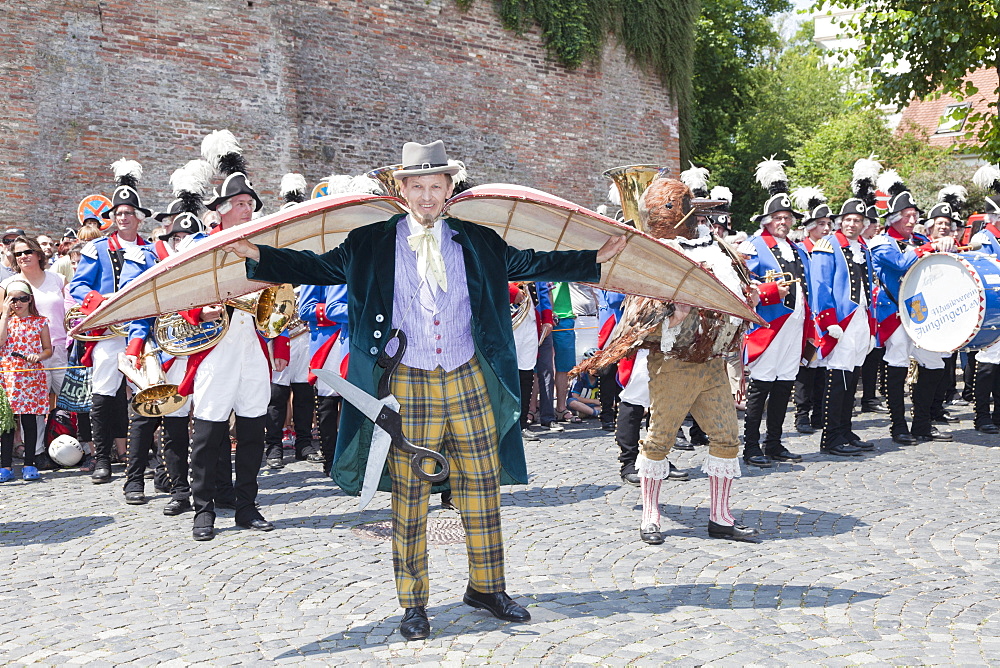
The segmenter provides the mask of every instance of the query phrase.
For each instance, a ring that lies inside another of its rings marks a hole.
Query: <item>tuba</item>
[[[655,165],[630,165],[613,168],[606,171],[602,174],[611,180],[619,192],[622,210],[625,222],[643,231],[640,224],[639,207],[639,201],[644,191],[655,178],[665,169]]]
[[[393,172],[401,169],[403,165],[398,164],[384,166],[370,171],[366,175],[370,178],[379,182],[387,194],[391,196],[403,199],[402,195],[399,188],[399,183],[393,175]]]
[[[157,417],[169,414],[180,408],[187,399],[178,393],[178,386],[168,383],[158,357],[160,350],[147,340],[140,358],[140,365],[138,369],[130,364],[124,353],[119,353],[119,369],[138,389],[132,400],[132,408],[138,414],[147,417]]]
[[[127,323],[118,323],[107,326],[105,334],[97,334],[93,332],[101,330],[92,330],[75,335],[71,338],[82,341],[100,341],[127,335]],[[66,311],[64,318],[64,328],[68,332],[86,316],[79,305],[75,305]]]
[[[281,284],[267,287],[258,292],[239,298],[228,300],[225,304],[249,313],[254,316],[256,328],[264,338],[274,338],[280,335],[293,319],[297,312],[296,298],[293,287],[289,284]]]

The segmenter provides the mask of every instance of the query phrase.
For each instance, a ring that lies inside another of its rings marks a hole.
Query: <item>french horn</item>
[[[124,353],[118,353],[119,370],[139,389],[131,401],[133,410],[140,415],[147,417],[157,417],[167,415],[179,409],[187,399],[178,393],[178,386],[167,382],[163,369],[158,357],[159,350],[151,342],[147,341],[144,346],[138,369],[131,364]]]
[[[127,323],[118,323],[107,326],[105,334],[97,334],[92,332],[100,330],[92,330],[73,335],[72,338],[82,341],[101,341],[127,335]],[[66,311],[64,318],[64,327],[66,331],[69,331],[86,316],[79,305],[75,305]]]
[[[516,329],[527,317],[534,305],[526,283],[520,282],[516,285],[522,297],[519,303],[510,303],[512,323],[512,329]]]

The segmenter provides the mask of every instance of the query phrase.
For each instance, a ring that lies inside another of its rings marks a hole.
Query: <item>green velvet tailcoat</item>
[[[519,380],[510,315],[508,281],[560,281],[597,282],[600,278],[600,266],[596,261],[596,251],[570,251],[540,252],[514,249],[490,228],[448,217],[444,222],[458,233],[452,238],[462,246],[472,315],[471,329],[477,357],[484,374],[500,439],[501,484],[527,484],[527,472],[519,424]],[[246,271],[249,279],[270,282],[321,285],[345,284],[348,288],[348,311],[350,350],[347,380],[374,396],[382,370],[375,362],[391,330],[394,286],[396,225],[404,216],[398,215],[389,220],[354,229],[339,247],[322,255],[310,252],[260,246],[260,261],[246,260]],[[342,411],[332,478],[348,495],[360,494],[374,425],[346,401]],[[391,483],[385,468],[378,489],[389,492]]]

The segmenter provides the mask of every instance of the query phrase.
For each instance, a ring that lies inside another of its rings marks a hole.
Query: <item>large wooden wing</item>
[[[239,239],[247,239],[257,244],[323,253],[337,247],[352,229],[385,220],[405,210],[402,201],[392,197],[356,193],[323,197],[279,211],[235,228],[215,234],[191,248],[160,263],[120,291],[76,327],[74,332],[118,322],[133,320],[212,304],[260,290],[269,284],[247,280],[243,258],[221,251],[222,247]]]
[[[544,192],[521,186],[505,184],[490,184],[474,187],[452,198],[447,206],[447,215],[493,228],[511,246],[542,251],[561,250],[591,250],[599,248],[611,234],[628,236],[626,249],[614,259],[602,266],[602,277],[596,287],[658,299],[674,301],[729,314],[749,321],[761,322],[755,312],[747,306],[743,298],[735,294],[716,278],[682,253],[638,230],[568,201]]]

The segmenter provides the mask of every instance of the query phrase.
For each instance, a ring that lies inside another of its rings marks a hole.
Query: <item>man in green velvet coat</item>
[[[597,251],[539,252],[513,249],[489,228],[440,215],[453,189],[452,178],[459,166],[449,161],[442,141],[426,145],[407,143],[403,148],[403,168],[394,173],[411,213],[353,230],[341,246],[323,255],[238,242],[226,248],[247,259],[247,277],[261,281],[348,286],[350,354],[347,380],[374,396],[382,370],[375,364],[394,327],[407,334],[408,348],[389,385],[400,406],[405,436],[416,445],[444,453],[451,467],[449,483],[465,529],[469,564],[469,582],[463,601],[505,620],[525,622],[531,615],[505,593],[499,485],[528,482],[519,423],[519,383],[509,307],[508,281],[599,281],[600,263],[612,259],[625,245],[625,237],[612,237]],[[392,495],[394,572],[400,605],[405,609],[399,632],[408,640],[428,637],[430,628],[425,608],[428,596],[426,520],[431,484],[414,476],[407,455],[392,449],[387,459]],[[332,476],[347,494],[359,494],[375,425],[349,404],[344,404]]]

